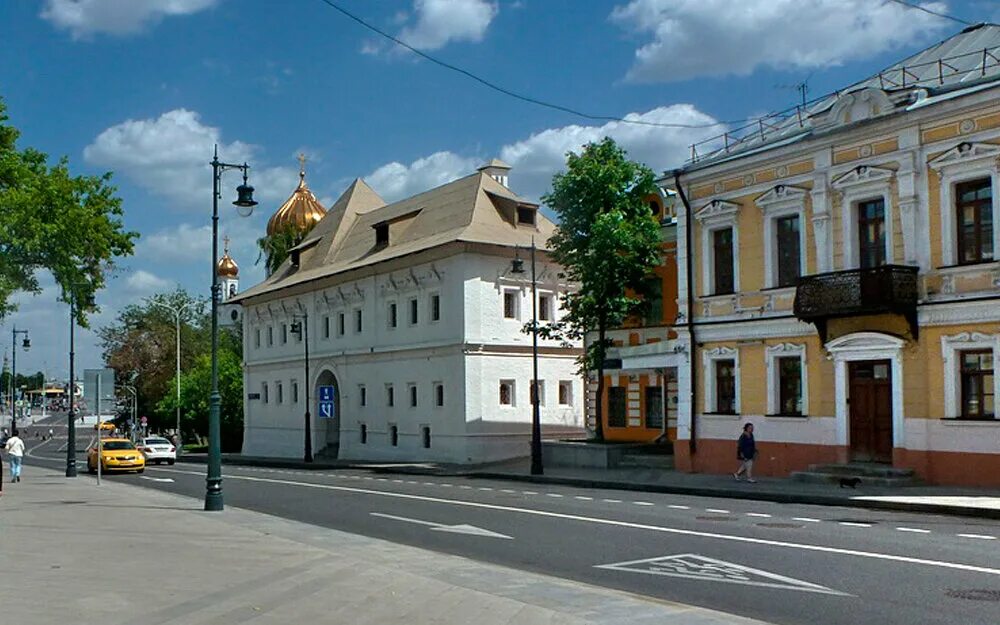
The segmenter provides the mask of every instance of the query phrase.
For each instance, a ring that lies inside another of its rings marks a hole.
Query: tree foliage
[[[606,332],[619,326],[643,306],[650,283],[647,278],[661,261],[659,225],[649,209],[648,197],[656,192],[653,173],[648,167],[628,159],[625,151],[609,138],[585,145],[580,154],[570,152],[567,157],[567,168],[553,177],[552,190],[541,199],[558,215],[559,229],[548,242],[551,257],[563,266],[566,278],[579,286],[578,291],[567,293],[563,298],[564,315],[561,320],[538,329],[541,335],[552,338],[588,339],[580,363],[585,372],[597,370],[597,408],[595,438],[603,440],[603,415],[604,365],[610,341]]]
[[[112,268],[115,259],[131,254],[138,233],[124,230],[123,211],[109,172],[99,176],[72,176],[69,171],[68,160],[64,157],[50,167],[47,155],[32,148],[18,149],[16,143],[20,131],[7,123],[6,107],[0,98],[0,320],[16,308],[10,300],[18,292],[38,293],[40,289],[37,277],[38,270],[49,270],[61,288],[64,301],[74,296],[77,302],[88,302],[77,307],[78,323],[87,326],[87,313],[94,311],[93,294],[105,285],[107,272]]]
[[[267,235],[258,239],[259,255],[256,262],[265,261],[265,272],[269,276],[275,272],[288,257],[291,249],[303,241],[311,228],[304,230],[300,230],[292,224],[271,235]]]

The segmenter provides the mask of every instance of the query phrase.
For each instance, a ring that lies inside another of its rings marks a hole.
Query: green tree
[[[221,443],[224,452],[239,452],[242,446],[243,432],[243,378],[242,359],[239,346],[241,342],[238,333],[223,331],[220,335],[220,343],[218,355],[219,387],[221,398],[220,422],[222,436]],[[211,388],[211,365],[210,354],[201,354],[192,367],[181,374],[181,429],[189,436],[185,440],[190,441],[190,433],[206,436],[208,432],[209,399]],[[175,415],[177,403],[175,393],[167,393],[157,404],[158,413]],[[171,380],[169,388],[174,388],[175,381]]]
[[[16,143],[20,132],[7,122],[6,107],[0,98],[0,320],[16,308],[10,299],[18,292],[38,293],[40,289],[37,276],[38,270],[48,270],[60,286],[64,301],[75,295],[77,302],[92,302],[94,293],[105,285],[107,273],[116,258],[131,255],[138,233],[126,231],[122,221],[123,211],[109,172],[99,176],[71,176],[66,156],[50,167],[47,155],[32,148],[18,149]],[[94,304],[77,306],[78,323],[87,326],[87,313],[95,310]]]
[[[647,198],[656,192],[653,172],[646,166],[628,159],[625,151],[608,137],[600,142],[587,144],[580,154],[570,152],[567,156],[567,170],[553,176],[552,190],[541,199],[558,215],[559,227],[548,243],[551,258],[561,264],[567,278],[579,286],[578,290],[563,296],[564,315],[561,321],[539,328],[540,334],[547,337],[581,339],[592,333],[597,335],[588,342],[580,361],[582,372],[597,371],[597,406],[595,438],[603,441],[604,370],[607,348],[611,345],[606,333],[642,309],[651,283],[646,279],[661,262],[659,225],[649,210]]]
[[[268,276],[274,273],[288,257],[291,249],[303,241],[311,228],[303,231],[292,225],[290,225],[272,235],[267,235],[258,239],[259,255],[256,262],[258,263],[263,259],[265,263],[265,271]]]

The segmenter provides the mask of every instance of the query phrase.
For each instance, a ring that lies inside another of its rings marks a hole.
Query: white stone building
[[[313,451],[323,458],[474,463],[528,455],[530,434],[532,361],[530,335],[521,332],[532,312],[529,253],[532,239],[541,249],[555,228],[536,206],[506,188],[508,166],[495,160],[472,175],[389,205],[360,179],[354,181],[274,275],[235,298],[243,307],[245,374],[245,455],[301,458],[304,447],[304,412],[310,406]],[[579,349],[551,341],[539,341],[540,413],[546,436],[582,431],[582,381],[576,372]],[[539,249],[537,270],[539,319],[559,316],[559,295],[571,287],[560,279],[559,268]],[[317,414],[320,386],[335,387],[333,417],[324,419]],[[308,314],[309,380],[305,379],[304,345],[290,325]],[[515,257],[524,261],[524,273],[512,272]]]

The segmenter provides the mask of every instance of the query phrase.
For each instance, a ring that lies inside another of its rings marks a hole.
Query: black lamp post
[[[218,387],[218,317],[219,287],[217,271],[218,247],[218,201],[221,197],[221,177],[223,172],[230,169],[237,169],[243,171],[243,184],[237,187],[238,199],[232,203],[238,208],[240,216],[249,216],[257,202],[253,200],[254,188],[247,183],[249,165],[231,164],[219,161],[216,147],[211,163],[213,170],[212,258],[211,273],[212,277],[211,298],[211,389],[209,405],[209,444],[205,503],[203,508],[207,511],[222,511],[224,506],[222,487],[220,406],[221,398]]]
[[[309,359],[308,314],[304,309],[301,317],[301,321],[295,320],[291,326],[291,331],[302,338],[304,345],[305,393],[305,405],[304,420],[305,424],[304,443],[304,462],[309,463],[313,462],[311,427],[311,416],[310,411],[311,403],[310,388],[311,390]]]
[[[17,330],[15,326],[12,332],[12,367],[10,388],[11,394],[11,435],[16,432],[16,359],[17,348],[16,350],[17,337],[19,334],[24,335],[22,346],[26,353],[30,348],[30,339],[28,336],[28,330]]]
[[[67,421],[67,453],[65,477],[77,477],[76,457],[75,396],[75,334],[77,303],[75,293],[71,289],[70,294],[70,322],[69,355],[69,378],[68,391],[69,399]],[[93,307],[94,303],[92,296],[85,299],[85,308]]]
[[[536,248],[532,237],[531,250],[532,337],[533,384],[531,394],[532,412],[531,457],[530,474],[535,475],[543,475],[540,417],[538,375],[538,331],[535,254]],[[515,258],[512,262],[511,273],[520,274],[524,273],[523,262],[520,258]]]

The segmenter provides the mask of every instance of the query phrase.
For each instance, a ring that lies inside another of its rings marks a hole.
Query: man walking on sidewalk
[[[25,448],[25,444],[19,436],[17,430],[14,430],[11,436],[7,441],[5,445],[5,449],[9,456],[11,475],[11,482],[20,482],[21,468]]]
[[[754,483],[757,481],[752,478],[753,461],[757,454],[753,433],[754,427],[752,423],[746,423],[738,440],[738,459],[742,462],[737,471],[733,475],[737,481],[741,481],[741,475],[745,474],[747,482]]]

